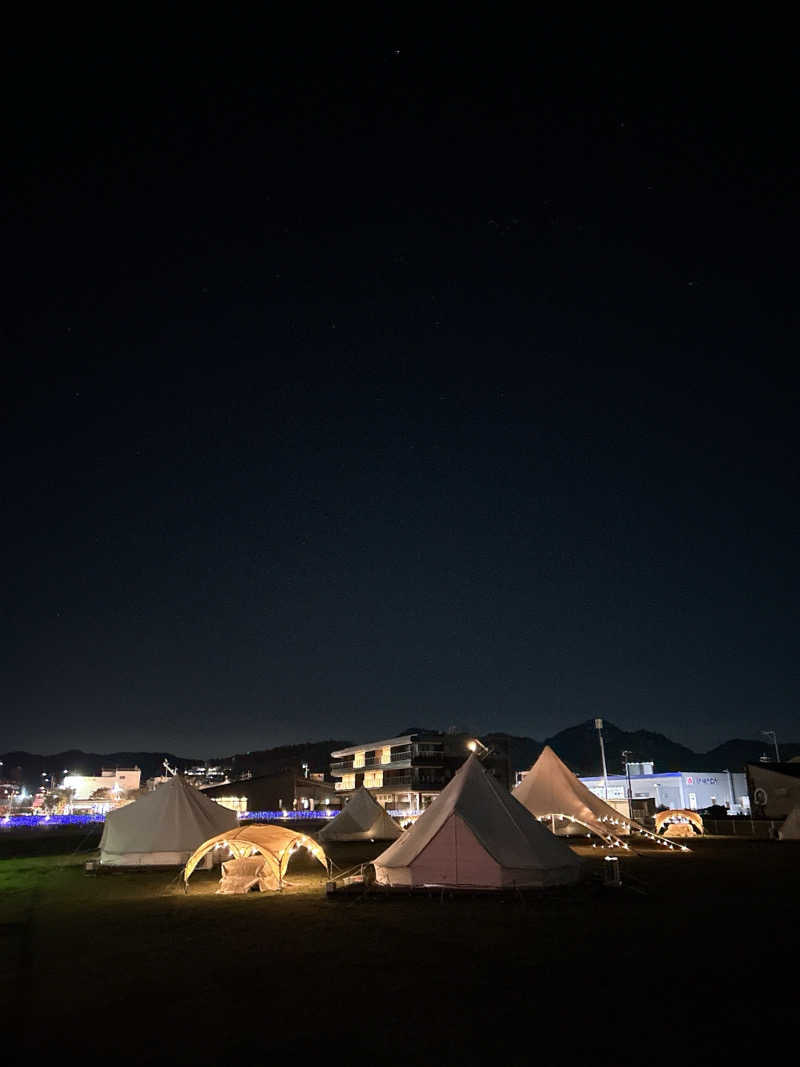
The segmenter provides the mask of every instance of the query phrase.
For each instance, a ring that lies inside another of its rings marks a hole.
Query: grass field
[[[120,1062],[221,1062],[228,1057],[356,1063],[652,1063],[738,1060],[792,1039],[795,982],[780,975],[800,949],[800,845],[724,838],[695,841],[690,856],[647,849],[622,859],[623,888],[603,888],[599,852],[585,848],[588,878],[582,886],[519,897],[416,898],[326,900],[324,870],[308,858],[289,869],[292,885],[284,894],[216,895],[217,874],[197,871],[186,896],[173,873],[120,872],[93,877],[83,871],[91,841],[66,832],[0,834],[0,972],[4,1052],[98,1055]],[[336,857],[343,864],[360,858],[352,847]]]

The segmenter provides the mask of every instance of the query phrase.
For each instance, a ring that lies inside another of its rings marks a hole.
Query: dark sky
[[[406,32],[339,44],[296,31],[262,35],[242,23],[196,36],[128,35],[74,24],[10,41],[4,232],[4,562],[0,749],[167,749],[185,755],[220,754],[321,737],[377,738],[414,723],[545,736],[593,715],[663,732],[698,749],[769,727],[798,739],[798,636],[796,61],[779,27],[636,26],[462,41]]]

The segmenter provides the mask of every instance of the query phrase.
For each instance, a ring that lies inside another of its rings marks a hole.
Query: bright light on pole
[[[476,738],[471,740],[467,744],[467,748],[473,753],[477,753],[479,748],[482,750],[478,757],[490,754],[490,749],[482,743],[479,739]]]

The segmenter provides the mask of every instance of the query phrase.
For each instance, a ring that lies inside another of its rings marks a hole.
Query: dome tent
[[[702,816],[696,811],[689,809],[670,809],[655,813],[654,820],[654,827],[656,834],[660,834],[664,829],[665,835],[676,834],[692,837],[695,833],[703,835],[704,827]],[[683,828],[688,828],[688,835]]]
[[[285,873],[292,855],[301,847],[306,849],[327,869],[327,858],[321,845],[308,836],[281,826],[269,824],[252,824],[219,833],[203,842],[187,860],[184,870],[184,882],[188,883],[189,878],[201,860],[216,850],[230,850],[236,862],[260,857],[262,862],[253,866],[249,872],[254,881],[258,881],[260,889],[279,889],[283,887]],[[238,863],[229,869],[234,878],[244,871],[236,869]],[[228,871],[223,870],[223,882]]]
[[[318,840],[323,843],[367,841],[384,839],[395,840],[402,834],[403,830],[364,786],[355,791],[346,805],[317,835]]]
[[[100,864],[110,866],[181,866],[200,843],[212,835],[239,825],[236,814],[205,796],[187,782],[183,776],[177,774],[167,782],[133,802],[110,813],[106,818],[100,845]]]
[[[413,826],[374,861],[377,882],[388,886],[445,886],[453,888],[494,889],[559,885],[577,882],[581,875],[581,862],[566,844],[555,837],[523,808],[484,768],[474,753]]]

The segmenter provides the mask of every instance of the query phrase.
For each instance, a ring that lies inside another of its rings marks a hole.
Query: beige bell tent
[[[236,813],[216,803],[186,782],[184,776],[176,775],[153,791],[107,815],[100,844],[100,864],[111,866],[179,866],[185,863],[198,844],[212,835],[239,825]]]
[[[476,756],[471,755],[438,797],[409,830],[374,861],[377,883],[391,886],[433,886],[489,889],[559,885],[577,882],[581,875],[581,862],[565,843],[558,840],[523,808],[484,768]]]
[[[404,832],[382,805],[363,786],[355,791],[346,805],[317,835],[318,840],[324,843],[370,841],[375,840],[395,840]]]
[[[610,847],[628,849],[629,845],[621,840],[620,835],[638,833],[665,847],[687,851],[685,846],[674,844],[655,835],[633,820],[625,817],[588,789],[565,765],[550,746],[546,745],[539,757],[513,792],[513,796],[537,819],[546,821],[554,833],[559,835],[596,834]]]
[[[779,830],[779,840],[800,840],[800,806],[795,806],[784,821]]]
[[[248,877],[258,882],[261,889],[282,889],[287,867],[293,854],[301,848],[305,848],[327,869],[327,862],[324,850],[318,843],[308,836],[277,825],[251,824],[218,834],[202,843],[189,858],[184,869],[184,881],[187,882],[193,871],[204,857],[216,851],[223,855],[230,851],[235,860],[248,860],[258,856],[264,860],[262,865],[223,864],[228,869],[223,872],[221,891],[226,892],[225,879]],[[243,888],[239,887],[231,891],[242,892]]]

